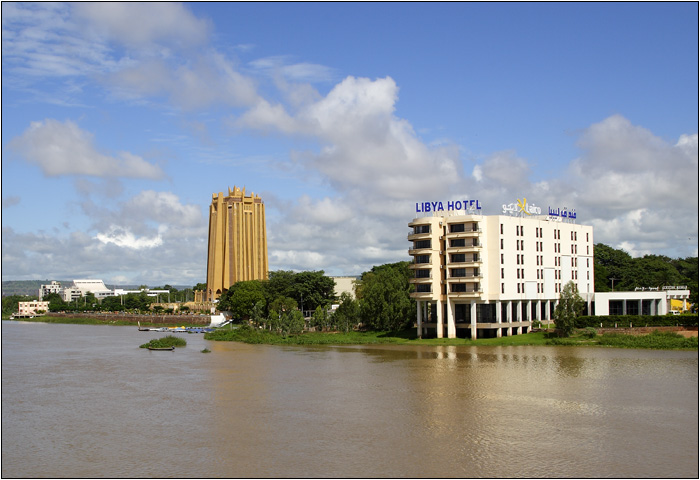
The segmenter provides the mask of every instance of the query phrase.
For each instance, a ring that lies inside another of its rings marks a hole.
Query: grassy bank
[[[414,329],[394,333],[374,332],[327,333],[306,333],[299,335],[284,336],[244,326],[235,330],[223,329],[205,334],[204,339],[223,341],[235,341],[252,344],[289,345],[361,345],[384,344],[427,345],[484,346],[606,346],[622,348],[661,349],[698,349],[698,337],[687,338],[672,332],[654,332],[648,335],[607,334],[591,336],[590,332],[584,331],[567,338],[558,338],[551,332],[541,332],[486,339],[455,339],[439,338],[421,339],[416,338]]]

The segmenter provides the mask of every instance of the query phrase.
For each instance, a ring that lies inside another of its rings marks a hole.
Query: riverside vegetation
[[[499,338],[471,339],[456,338],[452,339],[443,338],[417,339],[414,328],[396,332],[358,331],[331,333],[310,332],[301,334],[284,335],[243,325],[235,329],[224,328],[205,334],[204,338],[208,340],[225,341],[234,341],[253,344],[292,345],[361,345],[384,344],[424,345],[485,346],[603,346],[623,348],[664,349],[698,349],[698,337],[684,337],[676,333],[655,331],[646,335],[634,335],[610,333],[598,335],[594,329],[590,328],[575,331],[570,337],[560,338],[557,331],[542,331],[519,335],[508,336]]]

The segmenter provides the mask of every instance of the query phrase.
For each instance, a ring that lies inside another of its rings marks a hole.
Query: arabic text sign
[[[517,199],[517,204],[515,203],[506,204],[502,205],[503,214],[517,215],[523,213],[527,215],[541,215],[541,208],[536,206],[535,204],[528,204],[526,198],[521,199],[523,200]]]

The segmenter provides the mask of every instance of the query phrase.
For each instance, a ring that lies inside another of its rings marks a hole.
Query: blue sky
[[[2,279],[101,278],[108,283],[193,284],[206,280],[207,211],[212,194],[237,185],[261,195],[266,203],[270,269],[323,270],[332,275],[356,275],[376,265],[407,259],[407,223],[414,217],[416,202],[478,197],[486,214],[500,214],[502,205],[524,197],[542,207],[564,205],[576,209],[578,223],[593,225],[595,239],[636,256],[650,253],[681,257],[698,255],[698,3],[79,3],[64,4],[2,3]]]

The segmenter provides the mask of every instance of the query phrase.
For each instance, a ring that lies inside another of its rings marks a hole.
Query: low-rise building
[[[49,307],[49,301],[28,301],[26,302],[18,302],[18,311],[16,316],[21,317],[30,317],[44,314],[48,311]]]
[[[672,308],[673,302],[680,302],[684,307],[682,311],[687,310],[687,303],[690,293],[686,286],[666,286],[664,287],[638,288],[634,291],[599,292],[595,293],[594,315],[598,316],[607,315],[665,315],[679,309]]]

